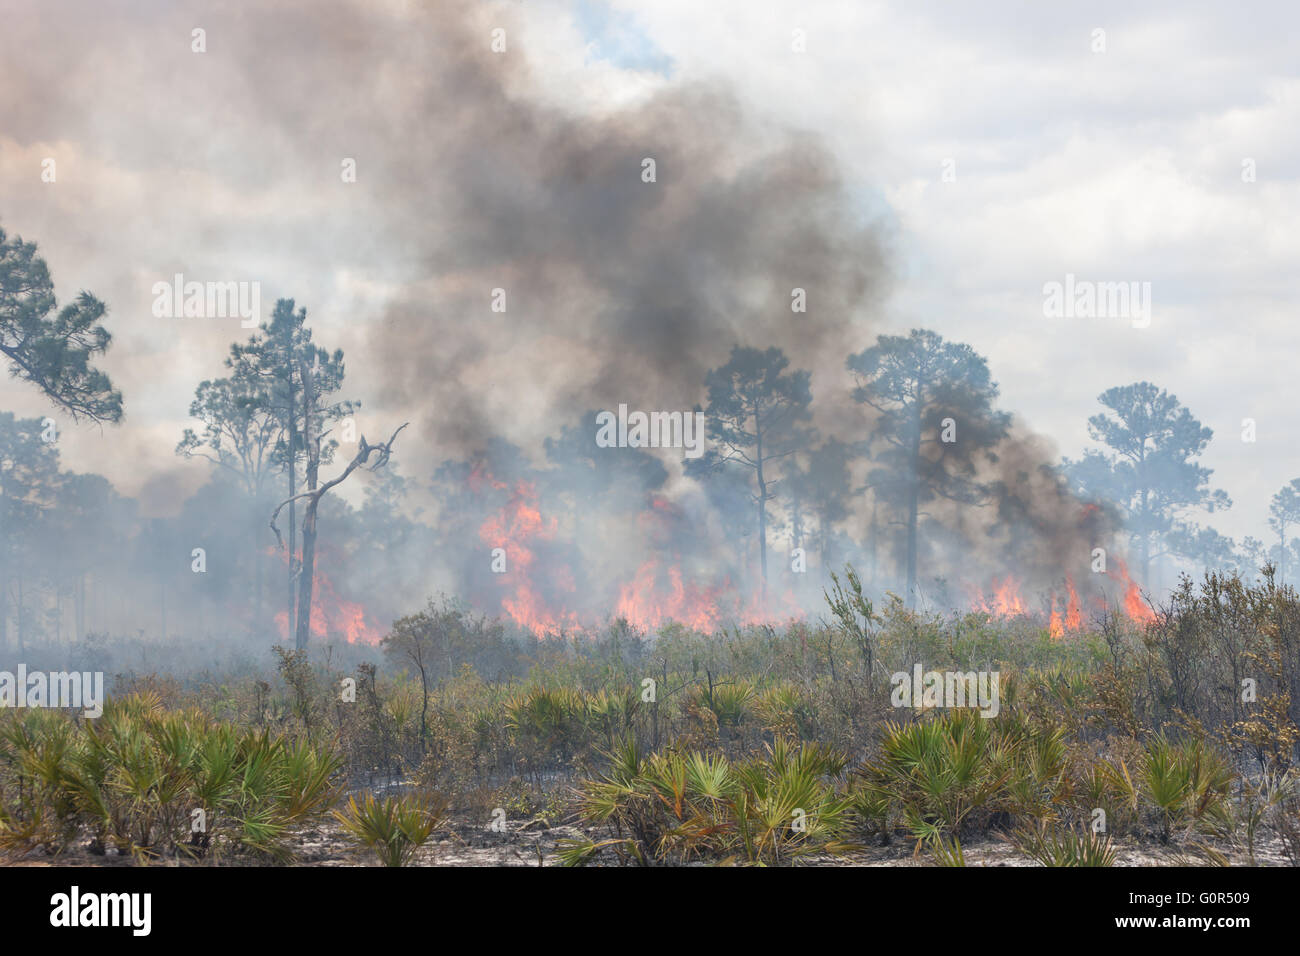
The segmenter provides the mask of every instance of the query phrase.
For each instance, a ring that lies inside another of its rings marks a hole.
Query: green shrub
[[[579,810],[586,822],[612,826],[615,839],[564,841],[558,859],[571,866],[587,862],[603,849],[612,848],[621,858],[645,865],[702,858],[717,862],[782,863],[810,853],[840,852],[848,846],[841,841],[850,821],[850,802],[838,792],[835,782],[848,763],[843,755],[811,743],[796,748],[780,738],[761,756],[735,764],[722,756],[672,751],[644,756],[630,738],[610,758],[610,767],[601,779],[585,781],[579,792]]]
[[[434,831],[447,823],[447,799],[435,794],[378,798],[367,792],[359,802],[353,795],[344,811],[334,811],[334,815],[347,832],[376,854],[383,865],[390,867],[401,867],[409,862],[419,848],[425,844]]]
[[[1070,828],[1042,823],[1023,827],[1015,833],[1014,840],[1021,851],[1047,867],[1113,867],[1117,855],[1109,837],[1100,835],[1089,830],[1080,833]]]
[[[54,854],[65,850],[79,834],[89,835],[91,852],[103,852],[109,845],[144,862],[167,856],[205,857],[217,851],[248,852],[283,860],[290,855],[283,841],[290,827],[322,814],[338,799],[334,780],[342,764],[336,752],[302,741],[291,741],[268,730],[241,729],[214,721],[198,710],[165,710],[156,695],[140,694],[109,701],[98,720],[75,723],[62,713],[42,711],[0,714],[0,848],[19,855],[39,847]]]

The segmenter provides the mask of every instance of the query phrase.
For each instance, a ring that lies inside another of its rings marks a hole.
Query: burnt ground
[[[548,825],[545,820],[507,821],[505,832],[492,832],[488,826],[461,818],[453,821],[419,850],[410,866],[556,866],[553,853],[559,840],[587,836],[606,838],[612,834],[587,833],[572,825]],[[291,841],[294,853],[293,866],[322,867],[378,866],[373,853],[357,845],[334,820],[297,831]],[[912,841],[903,839],[886,846],[864,846],[838,857],[824,856],[800,858],[796,866],[933,866],[927,856],[914,856]],[[1142,866],[1213,865],[1209,858],[1188,848],[1128,841],[1119,843],[1117,866]],[[134,860],[113,851],[98,856],[79,844],[55,856],[39,850],[3,862],[10,866],[134,866]],[[997,837],[964,845],[967,866],[1039,866],[1006,839]],[[1268,836],[1256,846],[1256,866],[1287,866],[1279,841]],[[153,865],[254,865],[258,862],[241,855],[201,862],[162,860]],[[1251,863],[1243,847],[1215,843],[1214,847],[1234,866],[1247,866]],[[601,857],[605,863],[617,862],[611,852]]]

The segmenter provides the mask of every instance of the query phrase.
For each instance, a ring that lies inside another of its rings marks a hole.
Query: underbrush
[[[321,815],[337,801],[340,756],[331,748],[270,731],[219,723],[197,709],[166,710],[156,696],[135,695],[109,701],[98,720],[78,722],[60,712],[33,710],[0,713],[0,848],[14,855],[37,849],[56,855],[79,837],[88,836],[91,853],[103,853],[110,847],[143,863],[169,857],[199,859],[241,855],[285,861],[289,856],[285,841],[291,829]]]
[[[1142,625],[1113,611],[1059,640],[1032,619],[919,613],[888,597],[878,609],[852,574],[829,595],[830,621],[754,626],[705,635],[672,624],[649,636],[616,621],[604,633],[521,641],[445,602],[399,622],[374,658],[344,672],[322,658],[277,649],[262,676],[119,675],[102,718],[87,721],[48,711],[0,711],[0,851],[60,853],[75,843],[150,860],[284,860],[291,831],[323,822],[343,825],[357,843],[401,864],[451,818],[472,828],[579,825],[586,834],[559,847],[559,863],[782,863],[853,853],[855,847],[898,844],[933,862],[960,866],[972,841],[1001,841],[1044,865],[1108,865],[1120,843],[1165,848],[1201,862],[1221,862],[1229,852],[1254,862],[1263,846],[1295,863],[1300,855],[1300,788],[1295,771],[1300,600],[1267,572],[1257,584],[1218,575],[1184,585]],[[999,712],[893,705],[890,677],[923,669],[997,674]],[[519,656],[505,671],[487,675],[476,666],[482,641],[490,641],[495,662],[512,646]]]
[[[723,756],[692,751],[643,755],[631,739],[612,755],[610,769],[599,779],[583,784],[578,811],[587,823],[612,826],[615,835],[608,840],[566,840],[558,855],[566,865],[583,865],[605,850],[644,865],[707,859],[729,863],[774,864],[812,853],[838,853],[850,848],[843,840],[849,821],[849,803],[835,783],[844,774],[847,758],[815,743],[794,747],[781,738],[761,756],[735,763]]]

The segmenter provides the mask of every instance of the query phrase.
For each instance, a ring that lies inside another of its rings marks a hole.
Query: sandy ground
[[[584,832],[573,826],[548,826],[542,821],[506,821],[506,832],[492,832],[488,827],[462,820],[451,824],[416,853],[412,866],[558,866],[553,856],[558,840],[583,837]],[[294,838],[295,866],[378,866],[374,854],[357,846],[334,821],[298,831]],[[914,857],[912,842],[900,839],[889,846],[866,846],[839,857],[821,856],[800,859],[797,866],[932,866],[927,856]],[[1134,843],[1120,845],[1117,866],[1211,865],[1209,861],[1186,849]],[[81,847],[75,847],[53,858],[38,852],[24,858],[3,861],[10,866],[131,866],[131,859],[112,853],[94,856]],[[967,866],[1038,866],[1036,862],[1024,856],[1007,840],[997,838],[964,846]],[[1277,841],[1266,840],[1256,847],[1255,864],[1266,866],[1288,865]],[[1215,847],[1235,866],[1250,865],[1244,849],[1222,845]],[[225,864],[245,864],[250,861],[240,858],[220,861]],[[611,853],[604,858],[607,863],[616,861]],[[158,865],[177,865],[172,860]]]

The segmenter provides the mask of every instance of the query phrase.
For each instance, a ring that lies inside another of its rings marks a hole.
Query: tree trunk
[[[917,582],[918,518],[919,509],[921,414],[919,399],[914,416],[910,458],[912,465],[908,492],[907,535],[907,607],[915,607]]]
[[[263,549],[260,543],[261,531],[260,526],[254,529],[255,552],[254,557],[254,633],[260,632],[262,625],[263,601]]]
[[[879,533],[878,514],[878,499],[873,488],[872,495],[872,515],[870,529],[870,555],[871,577],[872,586],[877,587],[879,582],[878,561],[878,537]]]
[[[761,478],[761,468],[759,474],[760,499],[758,505],[758,544],[760,556],[761,586],[761,605],[766,608],[768,583],[768,570],[766,540],[765,484]]]
[[[1287,550],[1286,541],[1286,524],[1279,520],[1279,558],[1277,572],[1277,580],[1279,584],[1284,584],[1286,579],[1286,554]]]
[[[919,496],[917,482],[914,477],[909,493],[907,537],[907,582],[906,587],[908,608],[915,607],[917,582],[917,559],[918,539],[917,530],[918,522]]]
[[[1141,526],[1142,530],[1140,543],[1141,569],[1141,586],[1145,587],[1148,585],[1150,570],[1150,541],[1152,524],[1148,510],[1149,502],[1149,487],[1144,483],[1141,492]],[[1139,458],[1140,473],[1145,483],[1145,437]]]
[[[423,661],[419,659],[418,664],[421,678],[422,696],[422,706],[420,722],[420,739],[421,755],[427,753],[426,743],[427,735],[427,714],[429,699],[428,683],[425,668]]]
[[[1140,582],[1141,586],[1146,587],[1149,580],[1150,568],[1150,542],[1151,532],[1148,530],[1144,530],[1141,536],[1140,543],[1140,555],[1141,575]]]
[[[302,553],[298,593],[298,611],[295,644],[297,650],[302,651],[306,649],[310,632],[314,570],[314,552],[316,540],[316,499],[309,499],[305,509],[301,535],[302,539]]]
[[[22,576],[20,572],[17,581],[16,631],[18,648],[20,654],[25,655],[24,612],[24,601]]]
[[[288,573],[287,585],[288,589],[288,628],[290,632],[296,632],[295,598],[294,584],[296,536],[296,507],[294,502],[296,469],[296,423],[291,345],[289,353],[286,357],[288,393],[288,442],[289,456],[288,460],[289,514]]]
[[[86,574],[84,570],[78,575],[75,585],[75,618],[76,640],[84,640],[86,624]]]
[[[314,580],[314,555],[319,495],[308,498],[304,513],[302,532],[302,557],[299,570],[298,613],[295,641],[297,650],[305,651],[310,634],[312,595]],[[304,397],[303,406],[303,436],[307,456],[305,480],[307,492],[317,491],[320,458],[320,437],[314,434],[315,397],[312,373],[305,360],[301,368]],[[293,514],[291,501],[290,519],[292,528]]]
[[[305,650],[310,627],[317,517],[320,499],[333,488],[342,483],[358,468],[366,464],[373,453],[379,452],[381,456],[372,469],[376,469],[386,464],[397,436],[409,423],[405,423],[396,430],[386,443],[372,446],[361,436],[361,448],[342,473],[318,488],[317,483],[319,460],[319,437],[311,434],[312,406],[308,401],[305,419],[309,424],[305,435],[309,454],[306,474],[309,490],[301,494],[308,504],[304,508],[302,574],[298,594],[298,614],[295,631],[296,650]],[[281,510],[292,502],[285,500],[272,513],[270,525],[276,536],[278,543],[283,544],[276,521]]]
[[[828,566],[830,525],[824,514],[819,515],[818,524],[820,534],[819,549],[820,575],[824,582]]]
[[[287,585],[288,591],[288,626],[291,632],[296,629],[296,615],[295,572],[297,536],[295,522],[295,504],[291,501],[289,507],[288,571]],[[289,496],[291,500],[295,492],[294,487],[293,465],[290,461]]]
[[[763,471],[763,451],[762,428],[757,405],[754,410],[756,445],[755,465],[758,488],[758,543],[760,558],[761,584],[761,605],[765,610],[767,603],[768,575],[766,537],[766,506],[767,494],[766,483]]]

